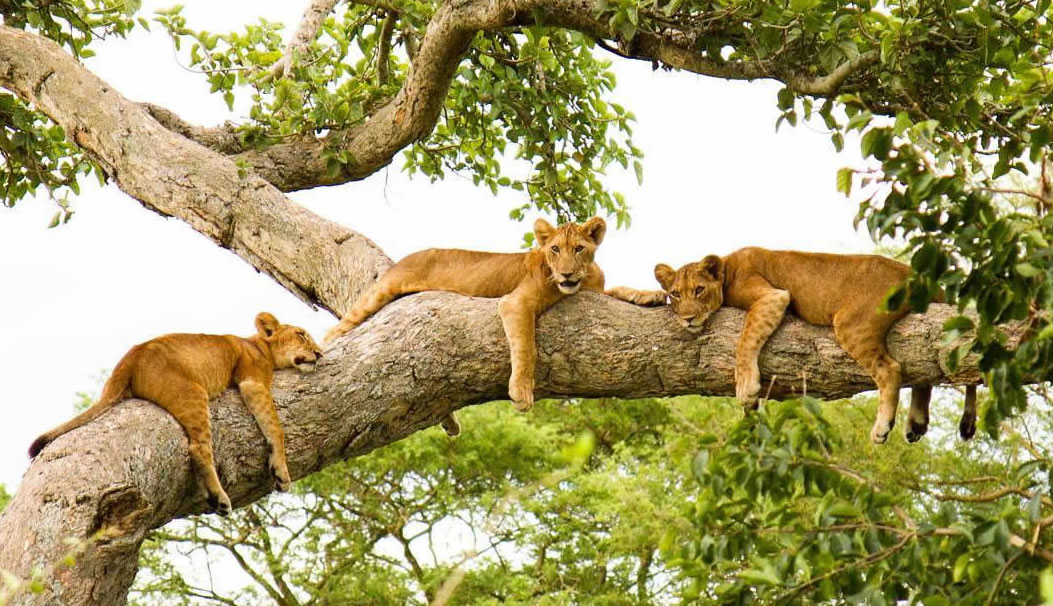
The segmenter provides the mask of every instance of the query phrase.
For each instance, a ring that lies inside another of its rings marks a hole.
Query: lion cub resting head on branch
[[[470,296],[500,298],[498,309],[510,348],[512,369],[509,381],[509,394],[519,411],[528,411],[534,403],[535,323],[537,316],[565,296],[576,293],[580,288],[603,292],[604,274],[592,259],[604,237],[607,225],[601,217],[592,217],[583,224],[567,223],[554,227],[542,218],[533,224],[537,248],[521,253],[497,253],[452,249],[428,249],[411,254],[397,263],[374,285],[355,302],[351,309],[326,336],[323,342],[328,345],[363,322],[387,304],[400,296],[430,290],[448,291]],[[442,425],[449,435],[457,435],[461,429],[452,415],[443,420]]]
[[[618,287],[618,297],[639,304],[653,304],[667,295],[681,325],[692,333],[701,331],[709,315],[724,304],[748,311],[736,349],[735,377],[737,397],[746,408],[756,407],[760,386],[758,359],[760,350],[782,320],[788,307],[804,321],[821,326],[832,326],[838,344],[870,374],[879,389],[879,409],[870,436],[874,443],[884,443],[895,422],[902,368],[886,349],[886,335],[893,324],[908,313],[907,308],[887,312],[880,309],[887,294],[910,276],[908,265],[880,256],[778,251],[753,247],[740,249],[723,258],[710,254],[700,262],[687,264],[677,270],[659,263],[653,272],[663,291],[639,291]],[[914,385],[905,439],[913,443],[928,431],[931,385]],[[959,427],[962,439],[970,439],[975,431],[975,386],[967,386],[965,407]]]
[[[208,403],[231,386],[237,386],[246,405],[255,418],[271,450],[269,465],[276,490],[287,491],[291,481],[287,467],[283,433],[272,398],[270,389],[274,370],[293,367],[302,372],[311,372],[322,353],[316,343],[301,327],[280,324],[271,313],[261,312],[255,319],[257,334],[247,338],[230,335],[168,334],[135,346],[120,360],[103,388],[101,397],[94,405],[71,420],[38,437],[30,446],[29,455],[33,458],[54,439],[95,419],[121,401],[134,397],[152,401],[170,413],[184,429],[189,439],[189,452],[196,471],[207,491],[210,505],[217,514],[229,515],[232,503],[221,485],[214,465]]]

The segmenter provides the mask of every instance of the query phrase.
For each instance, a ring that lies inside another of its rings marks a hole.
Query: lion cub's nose
[[[573,277],[574,273],[572,272],[569,273],[561,272],[561,274],[564,278],[568,279]]]
[[[315,349],[314,352],[315,356],[319,359],[322,358],[322,351]]]

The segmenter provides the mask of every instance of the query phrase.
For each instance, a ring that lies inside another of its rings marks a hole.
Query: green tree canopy
[[[1053,227],[1047,153],[1051,137],[1053,27],[1048,1],[922,2],[615,0],[314,1],[286,45],[277,24],[261,21],[236,32],[201,32],[175,8],[144,16],[134,1],[17,0],[0,2],[0,195],[8,206],[44,190],[59,205],[54,224],[70,219],[70,197],[89,173],[116,184],[150,209],[179,217],[310,302],[339,311],[387,264],[387,258],[357,235],[294,210],[280,192],[347,183],[374,174],[401,153],[402,167],[436,180],[457,171],[490,189],[525,192],[514,219],[534,209],[568,219],[603,212],[627,225],[626,201],[603,185],[603,170],[617,163],[642,175],[641,151],[632,144],[632,109],[618,104],[609,61],[623,58],[724,79],[774,79],[785,85],[775,100],[785,123],[823,125],[836,148],[857,131],[867,165],[837,172],[837,188],[862,197],[858,219],[877,237],[904,241],[916,275],[888,301],[920,310],[939,293],[962,312],[943,327],[956,348],[944,363],[952,370],[976,353],[989,390],[982,427],[1004,439],[977,443],[973,459],[934,440],[911,450],[889,445],[878,458],[810,399],[775,405],[740,423],[708,425],[690,404],[673,436],[664,430],[678,404],[623,405],[615,415],[575,402],[586,414],[527,431],[514,420],[479,418],[522,438],[523,460],[490,450],[501,443],[403,441],[341,476],[313,478],[300,503],[278,501],[201,534],[230,552],[224,532],[255,541],[246,564],[261,575],[252,591],[330,592],[313,566],[346,566],[327,575],[344,590],[417,600],[439,591],[452,563],[366,557],[380,540],[405,540],[456,512],[468,527],[519,548],[520,559],[481,558],[464,573],[463,590],[472,600],[531,599],[583,586],[616,602],[655,599],[661,590],[701,602],[907,600],[929,603],[1030,600],[1050,553],[1049,398],[1028,393],[1024,384],[1048,381],[1053,362]],[[97,91],[83,66],[54,51],[53,41],[79,60],[90,57],[95,42],[137,28],[167,34],[210,91],[250,109],[246,122],[219,126],[190,125],[169,108],[134,106],[111,91]],[[294,505],[322,527],[317,533],[280,528],[268,539],[270,511]],[[554,455],[576,441],[583,426],[598,446],[590,458]],[[510,528],[488,531],[486,520],[512,490]],[[161,566],[141,590],[187,589]],[[284,547],[327,557],[296,567],[274,556]],[[324,270],[288,259],[290,249],[335,262]],[[1003,327],[1009,321],[1028,325],[1023,344],[1011,341]],[[501,475],[472,471],[472,461],[498,465]],[[400,582],[380,587],[369,574],[381,571]],[[621,414],[649,432],[619,425]]]

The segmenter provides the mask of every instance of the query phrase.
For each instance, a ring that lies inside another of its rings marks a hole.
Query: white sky
[[[284,322],[299,324],[318,337],[336,320],[324,312],[315,312],[234,255],[219,248],[177,220],[164,220],[113,187],[90,187],[74,202],[77,213],[67,226],[46,229],[55,207],[45,199],[24,201],[13,209],[0,209],[0,398],[8,417],[0,426],[0,482],[14,490],[28,463],[26,448],[37,435],[71,416],[76,391],[97,390],[99,373],[108,370],[133,345],[168,332],[252,334],[255,313],[268,309]],[[652,71],[648,63],[616,60],[618,87],[613,96],[637,115],[634,142],[646,153],[644,184],[638,187],[631,171],[611,171],[606,183],[628,196],[634,223],[629,231],[610,231],[597,257],[610,283],[653,288],[652,267],[659,261],[677,266],[710,253],[725,254],[745,245],[838,252],[866,252],[873,247],[868,237],[851,228],[857,205],[834,190],[836,169],[861,163],[856,140],[836,155],[826,134],[808,125],[775,133],[777,83],[731,83],[693,75]],[[365,234],[396,260],[417,249],[438,246],[514,252],[533,219],[518,224],[508,219],[508,211],[524,202],[517,192],[497,197],[456,176],[432,185],[422,178],[411,181],[395,166],[360,182],[290,195],[313,211]],[[232,118],[220,97],[210,96],[204,78],[178,67],[169,38],[156,26],[152,34],[138,30],[127,39],[99,44],[88,66],[128,98],[161,104],[194,123],[213,125]],[[305,2],[241,1],[185,3],[188,25],[220,33],[262,17],[295,26]],[[146,1],[142,16],[172,3]]]

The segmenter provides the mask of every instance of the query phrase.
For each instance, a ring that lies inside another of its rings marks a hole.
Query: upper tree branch
[[[234,162],[163,127],[141,106],[121,96],[48,39],[0,25],[0,84],[37,108],[65,129],[67,136],[83,148],[124,191],[158,214],[178,217],[222,247],[232,251],[306,301],[339,312],[390,265],[390,261],[369,239],[309,212],[290,201],[266,181],[251,173],[243,176]]]
[[[651,61],[677,69],[725,79],[745,79],[772,78],[784,81],[789,87],[801,93],[823,96],[835,95],[846,79],[879,61],[877,52],[865,52],[824,76],[809,76],[773,61],[729,62],[712,58],[699,49],[698,34],[667,29],[658,34],[641,29],[630,41],[619,40],[619,34],[601,14],[601,0],[469,0],[440,3],[419,43],[405,39],[412,64],[406,80],[396,97],[371,115],[365,123],[350,129],[336,130],[320,137],[306,135],[259,150],[227,145],[231,140],[212,129],[193,127],[167,118],[161,121],[198,142],[224,154],[237,154],[237,158],[253,167],[258,174],[280,190],[290,191],[363,179],[389,164],[397,152],[430,133],[436,124],[449,87],[475,33],[537,23],[583,32],[600,41],[602,46],[630,58]],[[351,161],[335,174],[330,171],[324,153],[326,149],[347,151]],[[315,0],[297,32],[297,37],[313,31],[306,24],[313,11],[331,7],[334,0]],[[385,2],[358,1],[388,11],[383,27],[389,41],[393,12]],[[232,134],[232,127],[218,129]],[[614,47],[601,41],[615,41]],[[287,49],[283,62],[291,55]]]

